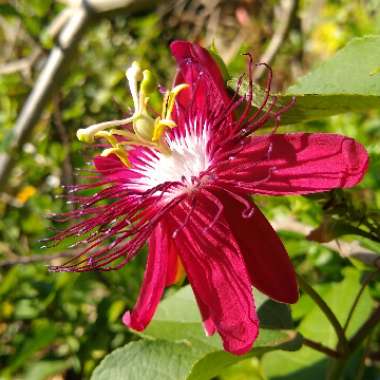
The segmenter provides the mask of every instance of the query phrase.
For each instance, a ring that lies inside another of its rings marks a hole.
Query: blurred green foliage
[[[135,59],[151,67],[164,86],[171,86],[175,66],[168,50],[169,41],[179,38],[198,40],[207,45],[214,40],[232,75],[237,75],[245,70],[245,61],[240,52],[253,51],[256,57],[263,53],[281,18],[277,16],[279,2],[244,0],[212,2],[196,0],[169,2],[157,11],[129,16],[122,14],[95,22],[80,42],[78,51],[64,74],[63,83],[44,112],[29,142],[25,144],[17,159],[17,165],[0,196],[0,379],[55,380],[88,379],[102,358],[114,349],[136,339],[120,322],[124,309],[132,307],[138,291],[145,261],[144,252],[126,267],[116,273],[59,274],[46,272],[47,258],[62,254],[62,246],[43,250],[39,241],[60,227],[48,218],[48,214],[65,211],[71,207],[60,197],[65,192],[60,186],[85,181],[84,174],[74,169],[85,167],[94,152],[76,141],[75,132],[81,126],[126,115],[131,104],[124,77],[125,67]],[[346,242],[358,240],[373,253],[379,253],[380,231],[375,227],[379,225],[380,191],[380,115],[377,109],[365,113],[341,115],[291,126],[283,130],[328,131],[345,134],[363,143],[371,154],[370,170],[364,181],[355,189],[308,197],[257,197],[257,202],[271,220],[290,220],[315,228],[328,224],[329,240],[339,236]],[[54,41],[48,29],[65,6],[62,2],[50,0],[14,0],[0,3],[0,40],[2,47],[0,63],[0,152],[10,143],[10,132],[27,95],[31,90]],[[331,0],[319,1],[305,0],[298,3],[297,16],[273,64],[275,75],[274,90],[282,90],[321,61],[332,55],[354,37],[380,32],[380,0]],[[296,267],[318,290],[346,313],[370,268],[341,256],[336,248],[305,239],[305,232],[280,225],[280,233]],[[236,364],[220,374],[221,380],[284,379],[319,379],[327,359],[307,347],[297,353],[275,352]],[[368,346],[361,348],[347,368],[347,379],[375,379],[379,377],[379,327],[372,332]],[[327,334],[325,322],[306,295],[293,308],[293,323],[305,334]],[[380,287],[374,275],[356,318],[367,318],[372,303],[380,301]],[[372,239],[365,238],[359,232],[353,235],[346,226],[359,228],[373,234]],[[340,223],[346,227],[338,236],[333,227]],[[28,61],[20,68],[16,65],[22,58]],[[342,302],[340,295],[352,296]],[[61,256],[52,261],[63,261]]]

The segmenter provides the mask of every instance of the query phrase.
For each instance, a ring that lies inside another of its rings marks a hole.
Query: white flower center
[[[181,182],[185,187],[169,190],[172,196],[178,195],[178,190],[181,192],[190,190],[194,185],[193,179],[199,177],[200,173],[204,171],[209,167],[210,161],[207,153],[208,133],[207,125],[197,126],[197,121],[187,126],[184,134],[166,139],[171,152],[170,156],[157,151],[145,154],[141,159],[142,164],[135,164],[132,170],[143,175],[134,181],[133,187],[142,191],[148,190],[166,182]]]

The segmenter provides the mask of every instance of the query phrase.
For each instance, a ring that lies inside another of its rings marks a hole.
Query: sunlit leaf
[[[380,76],[375,74],[380,62],[380,36],[368,36],[361,38],[357,38],[353,40],[342,49],[333,57],[327,60],[305,76],[300,78],[295,85],[289,87],[285,94],[278,94],[277,109],[286,106],[294,96],[295,104],[290,110],[282,115],[281,120],[282,124],[290,124],[310,120],[320,119],[324,117],[352,111],[359,112],[380,107]],[[254,107],[259,107],[263,98],[263,91],[256,87],[253,103]],[[242,95],[246,94],[248,89],[247,81],[244,81],[238,92]],[[232,89],[236,90],[238,79],[234,78],[227,83]]]
[[[266,352],[279,349],[288,350],[297,350],[300,346],[302,341],[300,336],[292,329],[292,323],[288,306],[270,300],[259,292],[254,292],[261,323],[261,330],[253,349],[247,354],[243,356],[232,355],[224,351],[219,336],[207,337],[203,330],[199,313],[191,288],[187,286],[162,302],[159,307],[153,320],[148,327],[142,334],[146,338],[155,339],[130,344],[110,354],[94,372],[92,380],[103,380],[107,374],[116,380],[125,378],[139,380],[144,374],[144,379],[157,379],[157,373],[162,373],[168,378],[196,380],[207,380],[216,375],[225,368],[251,356],[261,355]],[[171,354],[172,359],[169,364],[163,356]],[[181,364],[180,368],[174,362]]]

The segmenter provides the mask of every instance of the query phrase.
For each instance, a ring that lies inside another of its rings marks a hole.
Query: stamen
[[[179,84],[166,93],[162,109],[161,117],[154,118],[149,114],[148,109],[149,95],[157,88],[157,83],[155,78],[151,71],[147,70],[142,71],[141,68],[137,62],[133,62],[130,68],[126,71],[126,75],[128,82],[134,105],[134,111],[133,115],[125,119],[103,122],[91,126],[77,131],[77,136],[80,141],[88,143],[94,143],[95,138],[105,138],[111,147],[103,151],[101,155],[106,156],[114,154],[119,158],[124,165],[130,167],[127,150],[125,150],[125,145],[136,145],[149,147],[157,150],[164,154],[169,154],[170,150],[164,137],[165,130],[168,128],[174,128],[178,125],[170,118],[175,104],[176,97],[180,91],[190,86],[187,84]],[[106,129],[117,127],[121,127],[132,123],[133,131],[113,129],[107,132]],[[127,140],[120,141],[115,138],[114,135],[125,136]]]
[[[163,110],[162,119],[170,119],[170,117],[174,107],[176,97],[181,91],[189,87],[189,85],[187,84],[180,84],[176,86],[169,92],[168,96],[167,103],[165,103]]]
[[[98,123],[83,129],[79,129],[76,134],[79,141],[89,143],[93,143],[96,133],[100,132],[109,128],[114,127],[123,126],[131,123],[134,119],[134,116],[123,119],[104,122]]]

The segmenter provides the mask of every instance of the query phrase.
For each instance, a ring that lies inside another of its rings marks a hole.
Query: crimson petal
[[[259,209],[252,203],[253,213],[250,217],[243,217],[245,211],[244,206],[231,196],[222,193],[218,196],[222,201],[224,205],[224,214],[239,245],[245,261],[253,286],[275,300],[286,303],[293,303],[297,302],[299,295],[295,272],[284,246],[276,233]],[[250,202],[248,198],[245,201]]]
[[[123,316],[123,321],[128,327],[141,332],[149,323],[153,315],[162,296],[166,284],[166,280],[168,261],[168,254],[170,242],[169,237],[161,222],[155,228],[149,240],[149,250],[144,279],[137,302],[133,310],[125,312]]]
[[[178,230],[175,242],[184,265],[190,283],[193,289],[199,304],[205,324],[206,330],[216,328],[222,338],[225,350],[237,354],[243,354],[250,349],[257,336],[259,322],[255,310],[250,281],[240,250],[228,225],[222,215],[215,223],[215,205],[198,192],[195,207],[188,204],[179,204],[171,213]],[[189,212],[191,212],[191,217],[187,218]]]
[[[114,182],[118,182],[123,183],[137,176],[131,171],[120,161],[118,157],[113,154],[107,157],[100,156],[96,156],[93,160],[96,170],[104,176],[109,181]]]
[[[363,178],[368,166],[368,154],[361,144],[350,138],[340,135],[325,133],[294,133],[292,134],[276,134],[257,137],[253,137],[248,145],[228,163],[220,166],[219,171],[219,178],[224,181],[237,183],[236,189],[254,193],[279,195],[290,194],[304,194],[325,191],[335,188],[346,188],[354,186]]]
[[[180,71],[181,79],[193,86],[195,80],[203,73],[207,73],[208,78],[207,79],[213,82],[208,84],[215,86],[218,90],[220,96],[228,103],[229,99],[221,72],[217,64],[208,51],[200,46],[186,41],[180,41],[178,40],[171,43],[170,47],[173,55],[175,58]],[[178,81],[177,79],[177,83],[184,83]]]
[[[174,41],[171,45],[171,51],[177,62],[178,70],[175,84],[186,83],[191,87],[180,92],[176,99],[176,107],[172,115],[177,122],[179,128],[187,121],[183,119],[184,114],[189,114],[194,113],[193,117],[203,117],[206,121],[206,116],[223,108],[230,100],[225,87],[224,81],[218,66],[207,50],[195,44],[184,41]]]

